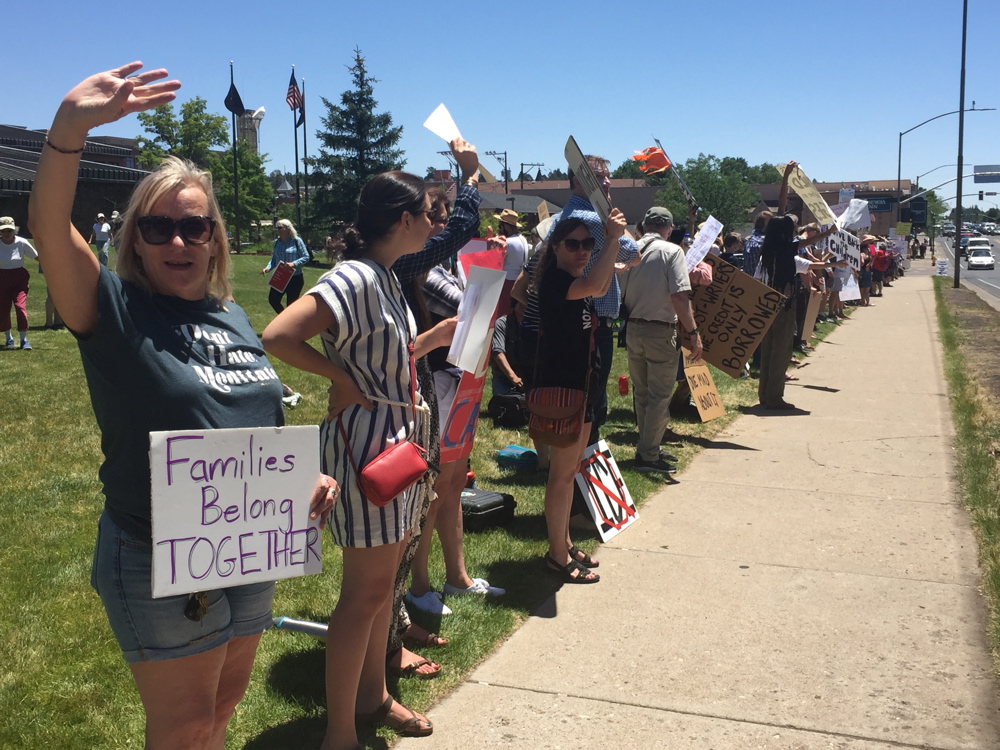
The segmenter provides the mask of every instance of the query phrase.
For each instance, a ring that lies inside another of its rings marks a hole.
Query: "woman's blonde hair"
[[[131,195],[118,236],[118,255],[116,271],[120,277],[139,286],[151,294],[155,292],[143,268],[141,257],[136,253],[136,246],[141,238],[137,224],[137,219],[148,214],[156,202],[164,196],[188,187],[199,187],[206,196],[209,216],[215,220],[216,226],[210,243],[214,254],[209,266],[207,293],[221,304],[231,298],[231,287],[229,279],[229,245],[223,218],[214,193],[211,173],[200,169],[190,162],[172,156],[164,159],[156,170],[141,181]]]
[[[275,231],[279,228],[284,227],[290,231],[290,235],[292,239],[296,239],[299,236],[294,226],[290,220],[286,219],[279,219],[275,224]]]

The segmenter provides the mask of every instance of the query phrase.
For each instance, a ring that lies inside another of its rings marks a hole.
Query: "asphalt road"
[[[978,269],[969,271],[963,258],[960,270],[960,281],[992,298],[991,306],[996,307],[1000,304],[1000,262],[992,270]],[[942,247],[949,262],[949,275],[954,278],[954,250],[955,238],[938,238],[937,243],[939,256]],[[1000,240],[996,237],[985,237],[990,240],[992,253],[1000,259]]]

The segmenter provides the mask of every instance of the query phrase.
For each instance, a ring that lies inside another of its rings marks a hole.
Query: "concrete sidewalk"
[[[681,475],[642,507],[640,521],[600,550],[602,582],[593,586],[565,586],[450,697],[428,712],[436,727],[432,738],[403,740],[403,750],[450,748],[668,748],[676,750],[767,748],[879,750],[890,748],[1000,749],[1000,703],[986,638],[986,607],[978,593],[977,545],[956,489],[952,430],[937,331],[928,260],[830,335],[786,390],[786,398],[810,414],[744,415]]]

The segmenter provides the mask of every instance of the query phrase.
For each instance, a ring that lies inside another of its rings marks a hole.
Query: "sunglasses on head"
[[[137,219],[137,226],[144,241],[150,245],[163,245],[170,242],[178,231],[186,244],[200,245],[209,243],[213,236],[216,222],[213,218],[206,216],[188,216],[176,221],[168,216],[142,216]]]
[[[572,238],[567,238],[562,241],[562,243],[567,250],[571,252],[578,252],[582,249],[588,252],[592,252],[595,247],[595,240],[593,237],[589,237],[583,240],[580,240]]]

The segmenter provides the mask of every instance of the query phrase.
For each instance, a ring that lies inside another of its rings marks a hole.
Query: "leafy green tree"
[[[682,165],[675,165],[701,207],[703,211],[698,215],[701,222],[710,214],[723,223],[724,232],[743,227],[748,223],[748,212],[760,199],[760,194],[743,180],[741,159],[731,159],[726,165],[726,174],[723,170],[723,161],[712,155],[699,154],[696,158],[689,159]],[[657,193],[655,203],[670,209],[679,225],[686,220],[688,210],[685,196],[676,179],[666,181],[665,188]]]
[[[245,233],[251,222],[272,217],[274,208],[275,193],[264,167],[267,155],[260,155],[242,143],[237,143],[237,160],[239,171],[239,201],[241,228]],[[233,173],[233,156],[231,147],[221,154],[211,154],[209,168],[213,175],[213,187],[227,226],[233,228],[235,224],[235,199]]]
[[[377,103],[373,94],[373,84],[378,81],[369,75],[360,49],[355,48],[354,66],[349,67],[353,81],[353,88],[343,93],[339,106],[322,97],[327,112],[321,119],[325,128],[316,134],[321,145],[310,182],[316,189],[312,200],[316,222],[326,227],[354,219],[357,199],[365,182],[373,176],[382,172],[402,168],[405,163],[402,151],[396,148],[402,133],[402,127],[393,127],[391,113],[375,113]]]
[[[226,146],[229,141],[229,129],[226,117],[207,112],[207,102],[199,96],[182,104],[180,108],[180,118],[178,119],[172,104],[161,105],[151,111],[138,113],[139,120],[149,137],[142,135],[138,136],[140,165],[147,169],[155,168],[165,156],[171,155],[189,160],[201,168],[209,168],[212,147]]]
[[[559,168],[556,168],[548,173],[544,178],[546,180],[552,181],[556,181],[563,180],[564,181],[568,179],[568,174]]]

